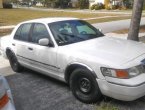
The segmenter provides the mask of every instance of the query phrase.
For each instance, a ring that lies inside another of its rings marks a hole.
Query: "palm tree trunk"
[[[129,31],[128,36],[127,40],[128,39],[131,40],[139,41],[139,38],[138,37],[140,24],[142,12],[144,0],[134,0],[133,10],[131,22]]]

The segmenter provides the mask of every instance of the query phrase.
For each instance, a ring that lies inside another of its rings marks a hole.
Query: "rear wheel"
[[[19,63],[15,55],[11,53],[9,53],[8,56],[9,61],[12,69],[14,70],[12,71],[19,72],[23,70],[23,68]]]
[[[73,94],[76,98],[85,103],[94,103],[98,101],[98,99],[99,101],[102,95],[99,88],[95,78],[94,77],[90,71],[86,69],[84,69],[80,68],[82,69],[77,69],[71,74],[70,79],[70,86]]]

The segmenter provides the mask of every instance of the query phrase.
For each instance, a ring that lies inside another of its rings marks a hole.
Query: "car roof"
[[[20,24],[27,23],[31,23],[35,22],[42,23],[47,23],[48,24],[49,23],[61,21],[70,20],[77,20],[79,18],[75,18],[63,17],[55,17],[51,18],[43,18],[35,19],[23,22]]]

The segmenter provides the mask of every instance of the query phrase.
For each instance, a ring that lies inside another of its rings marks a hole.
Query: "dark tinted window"
[[[22,24],[17,30],[15,34],[14,39],[16,39],[24,41],[28,41],[29,37],[30,27],[31,29],[31,24]]]
[[[35,24],[32,32],[32,39],[31,37],[32,41],[32,42],[37,43],[38,43],[39,40],[43,38],[49,38],[49,34],[47,28],[46,29],[45,25],[41,24],[37,23],[39,24]]]
[[[23,26],[22,24],[17,30],[15,34],[14,39],[20,39],[21,31],[21,30]]]
[[[29,37],[30,27],[31,29],[31,24],[23,24],[23,26],[21,30],[20,40],[24,41],[28,41]]]

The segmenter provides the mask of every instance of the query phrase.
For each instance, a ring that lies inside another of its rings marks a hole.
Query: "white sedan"
[[[12,96],[11,91],[8,84],[6,80],[3,76],[0,76],[0,110],[15,110],[14,104]]]
[[[73,94],[78,99],[83,102],[88,103],[92,103],[97,101],[104,95],[117,99],[127,101],[131,101],[141,97],[145,95],[145,43],[137,42],[129,40],[125,40],[106,36],[97,29],[85,21],[74,18],[46,18],[42,19],[37,19],[19,23],[10,35],[1,39],[1,50],[4,56],[8,58],[11,66],[14,71],[18,72],[23,70],[23,67],[28,68],[41,73],[63,81],[69,84]]]

